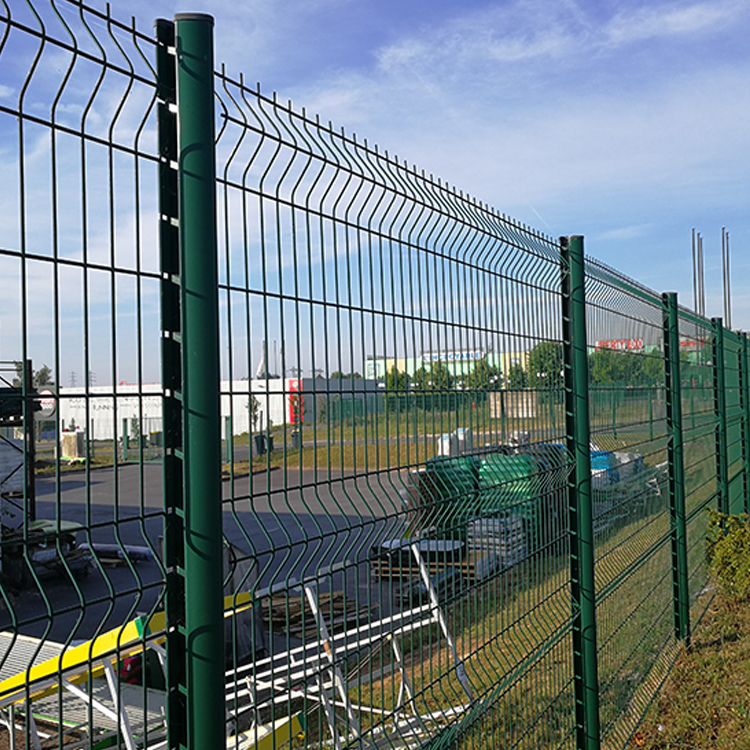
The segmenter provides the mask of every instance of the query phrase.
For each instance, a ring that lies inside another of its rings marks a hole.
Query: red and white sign
[[[303,397],[301,393],[302,389],[302,382],[298,379],[291,379],[287,381],[287,386],[289,393],[289,424],[302,424],[304,420],[304,404]]]
[[[607,349],[621,351],[628,351],[643,350],[644,346],[643,339],[638,338],[634,339],[624,339],[600,341],[596,341],[596,349]]]
[[[684,350],[693,351],[699,349],[699,342],[695,340],[691,339],[682,339],[680,342],[680,348]]]
[[[56,407],[56,403],[53,392],[49,390],[40,391],[40,401],[41,409],[35,413],[35,418],[38,420],[48,420],[54,415]]]

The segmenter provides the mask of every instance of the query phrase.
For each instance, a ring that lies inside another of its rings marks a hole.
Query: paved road
[[[223,483],[223,509],[225,537],[257,562],[262,587],[315,574],[319,568],[346,560],[358,563],[348,566],[345,580],[341,573],[321,581],[321,590],[346,588],[348,595],[379,604],[383,613],[390,608],[390,588],[374,580],[365,561],[373,544],[400,534],[403,523],[398,500],[399,475],[395,472],[351,478],[309,470],[276,470]],[[162,590],[163,571],[157,559],[104,570],[92,568],[89,576],[79,582],[60,578],[43,580],[40,585],[17,594],[10,608],[0,605],[0,627],[56,640],[83,640],[157,606]],[[161,464],[131,465],[102,469],[86,473],[63,474],[58,485],[53,477],[37,479],[37,517],[74,521],[91,528],[91,542],[149,546],[158,558],[163,527]]]

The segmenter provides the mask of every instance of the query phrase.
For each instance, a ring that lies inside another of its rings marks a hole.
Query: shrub
[[[750,528],[747,515],[726,515],[714,510],[709,510],[709,526],[706,542],[706,557],[711,573],[716,579],[720,588],[725,595],[739,601],[750,600]]]

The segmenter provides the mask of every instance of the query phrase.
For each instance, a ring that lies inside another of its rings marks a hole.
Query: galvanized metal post
[[[203,14],[188,13],[175,15],[176,76],[178,134],[180,257],[182,343],[185,617],[185,658],[187,745],[191,750],[214,750],[225,745],[224,644],[222,579],[221,434],[215,162],[213,59],[213,17]]]
[[[728,514],[729,510],[728,452],[726,426],[726,394],[724,336],[723,320],[719,318],[712,318],[713,336],[713,375],[716,455],[716,468],[718,509],[721,513]]]
[[[599,750],[600,740],[596,606],[590,440],[588,354],[587,356],[585,277],[583,236],[560,237],[562,281],[562,310],[566,412],[566,438],[568,450],[573,459],[569,480],[571,583],[572,596],[574,671],[576,703],[577,750]]]
[[[661,296],[664,305],[663,314],[666,403],[666,414],[668,437],[668,459],[673,585],[673,604],[675,637],[689,644],[690,632],[690,611],[687,554],[687,531],[685,509],[685,481],[681,391],[679,320],[676,293],[666,293]]]

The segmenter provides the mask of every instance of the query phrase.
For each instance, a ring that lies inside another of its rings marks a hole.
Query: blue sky
[[[215,15],[216,63],[271,92],[413,164],[512,217],[553,236],[584,234],[588,253],[658,291],[678,291],[682,303],[692,308],[691,228],[704,236],[708,316],[722,315],[720,238],[722,225],[730,231],[733,275],[733,328],[750,329],[750,220],[750,50],[750,4],[745,0],[662,2],[543,0],[438,2],[381,0],[204,0],[189,6],[170,0],[113,2],[112,14],[124,22],[132,12],[140,29],[150,35],[154,19],[188,10]],[[60,349],[81,361],[60,361],[59,372],[96,370],[99,383],[111,377],[135,380],[132,363],[137,331],[135,287],[119,281],[116,289],[93,281],[87,294],[107,322],[110,309],[118,308],[117,344],[107,326],[91,324],[90,361],[83,361],[83,312],[68,304],[78,318],[60,331]],[[134,267],[137,235],[143,248],[155,246],[156,214],[147,211],[134,226],[132,168],[117,170],[118,222],[113,231],[106,222],[107,184],[89,181],[91,225],[87,237],[89,259],[106,261],[112,251],[120,265]],[[73,268],[56,282],[41,266],[31,269],[29,288],[35,314],[29,320],[35,358],[45,362],[55,345],[52,308],[39,314],[42,299],[49,308],[55,287],[83,300],[83,276]],[[79,258],[81,226],[76,142],[70,142],[73,162],[57,157],[68,188],[58,194],[60,255]],[[4,246],[15,247],[19,240],[16,118],[4,119],[9,135],[1,141],[0,162],[11,165],[0,188],[0,227]],[[50,205],[50,139],[27,123],[27,199],[31,205]],[[20,357],[20,293],[13,258],[0,261],[5,303],[0,348],[3,357]],[[15,102],[36,49],[14,32],[3,54],[0,100]],[[65,56],[47,48],[28,96],[30,100],[48,101],[66,71]],[[91,91],[91,70],[79,64],[60,101],[55,117],[75,128],[81,114],[80,93]],[[123,92],[109,80],[87,118],[90,129],[107,128],[107,118],[95,120],[119,103]],[[37,218],[27,229],[27,250],[50,254],[50,218]],[[126,143],[151,89],[129,96],[135,114],[118,120]],[[142,317],[156,319],[158,296],[150,286],[141,301]],[[106,164],[106,151],[90,146],[89,164]],[[148,190],[154,183],[153,165],[143,165],[142,183]],[[13,15],[30,14],[24,2],[12,0]],[[159,341],[148,339],[141,348],[154,352]],[[73,6],[62,6],[64,14],[75,16]],[[158,379],[156,366],[143,377]],[[111,365],[115,348],[122,363]]]
[[[733,274],[733,327],[750,329],[750,300],[745,281],[750,273],[750,96],[750,4],[742,0],[708,0],[704,2],[589,2],[536,0],[439,2],[375,0],[257,0],[251,3],[206,0],[198,5],[134,2],[130,7],[143,29],[156,12],[166,17],[183,10],[199,10],[216,16],[216,60],[272,91],[435,175],[504,212],[551,235],[584,234],[587,252],[658,291],[677,291],[683,303],[692,307],[691,227],[703,233],[706,258],[707,314],[722,315],[720,238],[722,225],[730,231]]]

